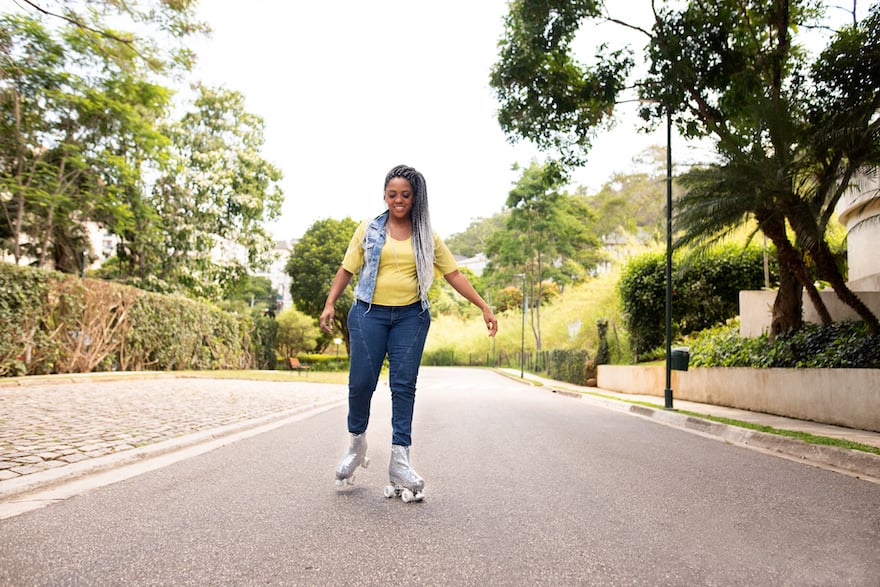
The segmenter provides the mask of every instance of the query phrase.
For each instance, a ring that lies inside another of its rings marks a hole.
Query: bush
[[[587,369],[586,365],[588,357],[587,351],[579,350],[553,350],[548,353],[546,368],[549,378],[559,381],[563,381],[578,385],[585,385],[587,378]]]
[[[807,324],[796,332],[777,337],[772,344],[766,335],[753,338],[741,338],[738,333],[738,326],[735,322],[707,330],[689,340],[691,366],[804,368],[880,368],[880,335],[871,335],[863,322],[845,321],[827,325]]]
[[[249,320],[219,310],[213,306],[177,296],[166,296],[96,279],[83,279],[55,272],[0,263],[0,328],[9,335],[0,339],[0,375],[89,372],[96,370],[130,370],[213,369],[250,367],[252,354]]]
[[[763,251],[758,247],[741,248],[729,246],[712,249],[699,256],[693,256],[683,263],[677,257],[673,259],[672,292],[672,310],[673,338],[713,326],[738,315],[739,290],[763,288]],[[623,269],[618,285],[622,308],[634,353],[641,359],[647,354],[663,345],[665,338],[665,301],[666,297],[665,254],[654,252],[633,258]]]

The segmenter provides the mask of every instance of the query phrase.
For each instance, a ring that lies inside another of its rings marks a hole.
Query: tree
[[[138,232],[131,232],[121,246],[122,256],[129,260],[128,268],[135,277],[147,277],[133,261],[144,255],[156,258],[155,273],[164,281],[178,284],[191,295],[216,300],[251,268],[264,267],[270,260],[273,241],[263,225],[279,216],[283,197],[280,187],[281,171],[259,155],[264,142],[262,118],[244,110],[244,95],[233,90],[208,88],[197,84],[193,108],[166,129],[172,143],[170,163],[156,183],[144,210],[161,228],[163,241],[142,241]],[[218,250],[228,249],[218,260]]]
[[[666,173],[665,148],[651,147],[640,155],[642,162],[652,166],[650,171],[639,171],[632,173],[615,172],[596,194],[588,195],[579,189],[578,194],[583,195],[594,219],[595,236],[599,238],[613,234],[644,235],[659,241],[664,238],[665,224],[665,185]]]
[[[491,260],[492,272],[503,272],[511,282],[517,273],[525,275],[527,299],[536,300],[530,307],[530,321],[537,351],[541,351],[540,308],[544,281],[550,279],[561,285],[583,278],[583,266],[587,263],[595,264],[588,253],[597,247],[586,226],[591,216],[582,199],[560,192],[566,178],[556,165],[533,163],[522,171],[522,175],[508,196],[506,207],[511,211],[506,221],[506,230],[495,233],[489,242],[487,253]]]
[[[228,287],[221,306],[242,314],[248,314],[275,313],[276,293],[269,277],[245,275]]]
[[[169,104],[170,93],[154,81],[173,72],[186,71],[191,63],[191,53],[179,44],[189,35],[206,29],[193,19],[195,2],[162,3],[161,9],[143,2],[48,1],[43,3],[24,1],[19,12],[0,16],[0,149],[0,197],[5,245],[17,262],[26,256],[35,259],[38,265],[53,265],[63,271],[82,271],[86,256],[84,226],[89,220],[109,225],[127,224],[130,214],[120,196],[137,189],[144,162],[159,158],[166,143],[154,126]],[[145,35],[121,32],[127,24]],[[112,20],[113,32],[105,25]]]
[[[320,329],[314,324],[314,319],[294,308],[288,308],[280,313],[277,317],[278,328],[275,337],[275,349],[282,358],[294,357],[297,353],[310,351],[314,349],[320,336]]]
[[[793,41],[794,30],[817,30],[824,25],[822,3],[796,0],[767,0],[670,3],[654,10],[654,25],[650,31],[604,16],[604,2],[517,0],[511,3],[498,62],[490,80],[502,104],[498,119],[509,136],[531,140],[543,148],[557,150],[565,163],[575,164],[582,160],[595,133],[614,120],[617,104],[640,99],[642,116],[651,123],[670,118],[684,136],[714,139],[721,163],[707,169],[718,173],[716,187],[736,176],[736,184],[750,186],[724,215],[731,223],[754,222],[773,241],[780,256],[780,288],[774,308],[773,328],[776,333],[798,326],[800,318],[800,286],[809,289],[809,276],[792,259],[807,254],[823,261],[815,267],[874,330],[878,322],[848,291],[829,255],[824,235],[835,197],[844,192],[854,169],[876,164],[878,69],[876,4],[867,19],[858,23],[853,3],[853,24],[839,30],[825,60],[811,63],[808,52]],[[605,21],[640,32],[647,42],[648,73],[633,80],[632,51],[627,47],[613,51],[604,46],[587,66],[572,58],[572,41],[583,23]],[[709,202],[698,212],[679,215],[675,226],[686,229],[689,242],[710,241],[731,227],[705,221]],[[733,193],[729,187],[714,196],[715,204]],[[797,242],[788,241],[787,224],[796,230]],[[700,235],[696,229],[717,231]],[[702,186],[711,185],[703,174]]]
[[[286,271],[291,277],[291,293],[294,304],[304,313],[317,318],[321,313],[333,278],[341,264],[350,241],[359,223],[347,217],[341,220],[331,219],[319,220],[309,227],[294,247],[287,264]],[[348,351],[350,343],[347,322],[347,316],[353,302],[352,288],[348,287],[337,300],[334,321],[335,330],[340,332]],[[329,341],[330,335],[323,333],[322,340]]]
[[[480,253],[485,253],[488,241],[493,233],[503,229],[508,212],[501,212],[490,217],[472,220],[468,228],[462,232],[453,234],[443,241],[453,253],[468,257],[472,257]]]

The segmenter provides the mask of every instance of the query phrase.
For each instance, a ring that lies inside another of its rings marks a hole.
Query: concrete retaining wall
[[[880,369],[779,369],[717,368],[693,368],[686,372],[672,370],[672,386],[674,399],[725,406],[864,430],[880,431]],[[611,391],[662,397],[665,389],[665,366],[632,366],[600,365],[598,369],[598,387]]]
[[[740,324],[740,337],[757,337],[769,331],[772,314],[772,309],[776,296],[776,290],[744,290],[739,292]],[[853,320],[861,320],[854,310],[840,301],[835,292],[828,290],[824,290],[819,293],[834,321]],[[858,298],[876,315],[880,315],[880,291],[854,291]],[[819,315],[808,296],[804,293],[803,300],[803,317],[805,322],[820,323]]]

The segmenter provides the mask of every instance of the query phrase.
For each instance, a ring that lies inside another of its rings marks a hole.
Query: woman
[[[387,210],[372,220],[362,223],[354,233],[343,261],[333,280],[320,320],[321,329],[332,333],[335,303],[355,273],[360,273],[354,292],[356,299],[348,315],[350,355],[348,429],[351,444],[336,469],[337,484],[353,483],[356,467],[367,465],[365,433],[368,425],[371,400],[386,354],[389,362],[389,382],[392,398],[392,449],[389,467],[390,486],[385,489],[385,496],[399,495],[406,501],[423,499],[424,481],[409,464],[409,451],[417,375],[430,322],[427,294],[436,270],[466,299],[481,309],[490,337],[497,333],[497,321],[491,309],[460,271],[450,251],[431,228],[425,180],[421,173],[411,167],[402,165],[393,168],[385,177],[384,198]]]

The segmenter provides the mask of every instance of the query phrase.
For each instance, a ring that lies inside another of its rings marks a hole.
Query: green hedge
[[[738,324],[734,323],[709,329],[700,333],[689,340],[690,365],[708,367],[809,368],[880,368],[880,335],[871,335],[864,322],[844,321],[826,325],[806,324],[795,333],[785,336],[778,336],[772,344],[766,335],[753,338],[740,338]]]
[[[548,353],[547,362],[547,369],[548,377],[558,381],[562,381],[578,385],[585,385],[587,378],[587,369],[586,365],[588,358],[587,352],[582,350],[553,350]]]
[[[82,279],[62,273],[0,263],[0,329],[10,335],[0,338],[0,376],[29,374],[89,372],[99,370],[157,370],[247,368],[253,364],[250,319],[223,312],[216,307],[179,296],[166,296],[96,279]]]
[[[673,260],[672,291],[672,312],[673,338],[720,324],[738,315],[739,290],[761,289],[764,285],[763,250],[755,246],[747,248],[729,246],[717,248],[683,262],[676,256]],[[634,258],[623,268],[618,286],[618,290],[633,350],[640,357],[663,345],[665,340],[665,310],[666,290],[664,253],[648,253]]]

